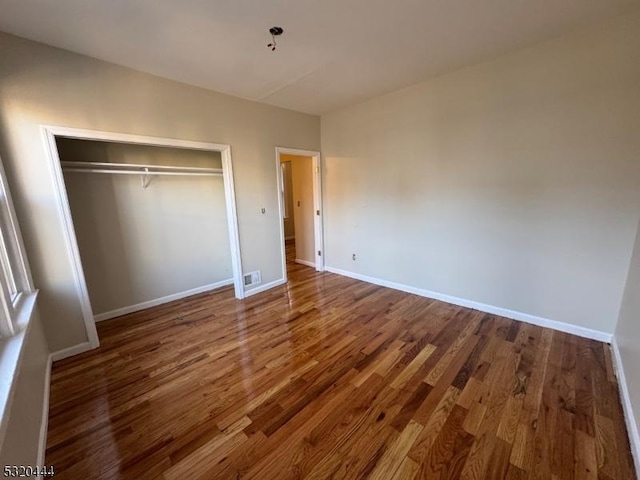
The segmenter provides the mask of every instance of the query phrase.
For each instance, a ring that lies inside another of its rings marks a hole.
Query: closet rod
[[[98,173],[119,172],[141,173],[154,174],[165,174],[169,172],[176,172],[176,174],[198,173],[209,174],[222,174],[222,168],[216,168],[191,167],[181,166],[152,165],[142,164],[128,164],[118,163],[96,162],[62,161],[61,165],[65,171],[101,171]]]
[[[153,176],[157,175],[172,176],[223,176],[222,172],[191,172],[187,171],[183,172],[178,171],[174,172],[170,171],[141,171],[129,170],[107,169],[70,168],[65,168],[64,172],[89,173],[121,174],[140,175],[149,175]]]

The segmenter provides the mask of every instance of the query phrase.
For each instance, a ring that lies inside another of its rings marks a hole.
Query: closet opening
[[[324,267],[323,255],[322,213],[320,152],[277,147],[276,152],[276,165],[278,173],[279,204],[282,222],[281,233],[283,249],[283,276],[286,280],[291,269],[298,268],[296,264],[314,268],[318,271],[323,271]]]
[[[244,298],[230,147],[226,145],[43,126],[61,209],[65,220],[65,235],[74,270],[76,289],[80,300],[90,348],[100,346],[95,323],[203,292],[234,285],[235,298]]]

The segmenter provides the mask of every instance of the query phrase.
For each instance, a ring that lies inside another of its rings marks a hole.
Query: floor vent
[[[244,275],[244,286],[248,286],[257,284],[261,283],[261,275],[260,271],[253,271],[255,272],[250,272]]]

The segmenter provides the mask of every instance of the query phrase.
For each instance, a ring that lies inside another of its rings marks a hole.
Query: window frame
[[[12,337],[21,331],[26,325],[23,318],[21,323],[19,313],[25,296],[34,292],[33,283],[21,233],[19,227],[2,159],[0,157],[0,339]]]

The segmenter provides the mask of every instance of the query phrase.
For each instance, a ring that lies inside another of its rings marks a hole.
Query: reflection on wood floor
[[[605,344],[325,273],[289,261],[289,284],[238,302],[229,287],[100,323],[98,327],[102,347],[53,365],[46,465],[55,465],[56,479],[200,479],[370,478],[374,479],[451,478],[495,479],[554,478],[632,479],[634,474],[609,348]]]
[[[295,244],[295,240],[292,239],[285,242],[285,250],[287,266],[288,269],[295,264],[296,253]]]

